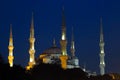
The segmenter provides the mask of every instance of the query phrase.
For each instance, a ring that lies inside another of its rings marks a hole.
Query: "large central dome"
[[[55,46],[51,47],[47,49],[42,53],[44,54],[61,54],[61,49]]]
[[[53,42],[53,46],[47,49],[42,53],[45,54],[49,54],[47,55],[52,54],[61,54],[62,53],[60,48],[56,47],[56,43],[54,38]]]

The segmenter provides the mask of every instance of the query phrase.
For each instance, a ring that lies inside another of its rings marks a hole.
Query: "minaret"
[[[100,59],[100,74],[103,75],[105,74],[105,66],[104,55],[105,57],[104,48],[104,42],[103,31],[102,27],[103,29],[102,23],[102,19],[101,17],[100,24],[100,44],[99,42],[100,50],[100,55],[99,53]]]
[[[12,24],[10,24],[10,34],[9,43],[8,50],[9,48],[9,53],[8,60],[10,67],[13,67],[13,59],[14,61],[13,50],[14,48],[13,43],[12,30]]]
[[[74,68],[79,68],[79,60],[75,55],[75,44],[73,31],[73,27],[72,26],[72,31],[71,44],[71,49],[70,47],[71,55],[72,60],[71,58],[72,61],[72,64],[74,64]]]
[[[34,21],[33,12],[32,14],[31,24],[30,31],[30,36],[29,40],[30,44],[29,54],[30,56],[29,61],[28,65],[29,63],[29,66],[27,66],[27,70],[28,70],[33,67],[33,66],[35,63],[35,50],[34,45],[35,41],[34,32]]]
[[[75,55],[75,50],[74,39],[73,30],[73,26],[72,29],[72,33],[71,46],[71,54],[73,58]]]
[[[62,15],[62,33],[60,42],[62,54],[60,57],[61,61],[61,67],[64,69],[68,68],[67,67],[67,60],[68,58],[67,53],[67,49],[66,51],[67,47],[66,49],[67,45],[66,34],[66,30],[65,19],[64,12],[64,8],[63,6]]]

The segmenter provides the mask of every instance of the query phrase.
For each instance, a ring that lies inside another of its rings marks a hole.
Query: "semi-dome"
[[[61,54],[61,49],[55,46],[51,47],[47,49],[42,53],[44,54]]]

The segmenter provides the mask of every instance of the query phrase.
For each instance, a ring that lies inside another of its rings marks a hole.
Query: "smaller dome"
[[[61,54],[61,49],[55,46],[51,47],[47,49],[42,53],[44,54]]]

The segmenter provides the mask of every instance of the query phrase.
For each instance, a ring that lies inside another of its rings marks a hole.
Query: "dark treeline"
[[[9,64],[5,63],[4,62],[4,61],[0,55],[0,80],[114,80],[112,79],[113,77],[107,74],[106,74],[102,76],[99,75],[95,76],[89,76],[88,78],[87,73],[85,73],[82,69],[78,68],[74,69],[69,69],[63,70],[59,65],[51,64],[41,64],[34,66],[34,68],[29,71],[25,71],[27,70],[19,65],[17,65],[13,64],[15,65],[11,68],[10,69]],[[113,79],[116,80],[120,80],[119,78],[117,79]]]

